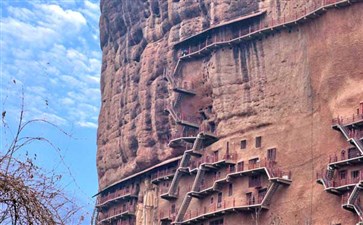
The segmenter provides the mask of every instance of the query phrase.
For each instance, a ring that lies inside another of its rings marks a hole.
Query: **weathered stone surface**
[[[275,33],[263,38],[215,50],[209,56],[184,63],[178,80],[193,81],[197,88],[198,103],[191,99],[186,99],[182,109],[186,112],[196,111],[196,106],[212,106],[219,141],[215,146],[222,145],[227,141],[235,140],[236,147],[242,136],[252,143],[255,136],[263,136],[264,147],[277,147],[279,151],[279,165],[293,171],[293,183],[289,189],[275,196],[274,209],[263,215],[264,224],[327,224],[328,222],[354,224],[355,218],[348,212],[340,209],[339,198],[326,193],[315,181],[315,171],[326,165],[328,156],[348,145],[339,133],[331,129],[331,119],[338,115],[350,115],[359,102],[363,100],[363,19],[363,3],[358,3],[345,8],[329,10],[326,14],[301,25]],[[265,8],[267,13],[264,19],[289,17],[314,3],[301,0],[294,1],[214,0],[185,1],[165,0],[102,0],[101,7],[100,31],[103,60],[101,81],[102,103],[99,119],[97,163],[100,189],[126,176],[181,153],[167,147],[168,138],[176,126],[164,111],[169,101],[168,84],[162,77],[164,68],[173,71],[178,58],[172,47],[174,43],[209,27]],[[151,190],[146,192],[144,204],[149,204],[155,193]],[[252,150],[244,153],[246,158],[265,154]],[[138,224],[150,224],[148,219],[138,218]]]

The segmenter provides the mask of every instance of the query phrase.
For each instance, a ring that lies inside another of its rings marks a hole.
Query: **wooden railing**
[[[100,221],[105,220],[111,220],[116,217],[124,213],[135,213],[136,208],[136,204],[134,202],[131,206],[128,202],[126,205],[120,205],[120,206],[108,209],[107,212],[104,213],[100,212],[99,215],[99,219]]]
[[[175,168],[171,168],[162,170],[159,170],[151,175],[151,180],[159,179],[164,177],[174,175],[174,174],[176,171],[176,166]]]
[[[348,117],[343,117],[339,116],[335,118],[332,119],[332,124],[334,125],[338,124],[343,125],[354,123],[360,121],[362,121],[363,119],[363,114],[352,114],[352,116]]]
[[[117,222],[113,224],[117,225],[134,225],[135,224],[135,220],[133,219],[128,218],[130,219],[126,220],[122,220],[121,219],[117,221],[115,221]]]
[[[160,212],[159,216],[160,220],[168,219],[169,220],[174,221],[176,217],[177,213],[179,210],[180,209],[175,209],[173,212],[170,208],[167,212],[163,211]]]
[[[188,210],[184,217],[184,221],[194,219],[198,219],[196,218],[202,217],[207,214],[211,214],[215,212],[219,211],[241,207],[245,207],[257,205],[262,203],[264,196],[256,196],[254,195],[249,198],[236,198],[220,201],[222,202],[217,202],[217,201],[201,209],[197,208],[198,209]]]
[[[349,154],[348,149],[345,154],[338,154],[338,155],[336,154],[329,156],[329,163],[335,163],[341,161],[347,160],[352,158],[356,158],[357,157],[362,156],[360,152],[359,151],[359,150],[356,151],[352,153],[350,153]]]
[[[251,24],[250,26],[246,27],[241,26],[241,29],[230,30],[231,34],[229,35],[224,32],[220,32],[213,36],[209,36],[204,40],[194,45],[189,45],[189,47],[181,51],[181,58],[189,57],[194,54],[202,51],[208,48],[212,48],[217,44],[226,44],[242,38],[250,38],[254,35],[259,34],[265,30],[273,30],[274,28],[283,27],[289,24],[294,25],[299,23],[307,18],[311,15],[315,15],[319,12],[330,6],[341,3],[345,3],[350,2],[347,0],[313,0],[309,5],[305,3],[305,7],[287,16],[285,15],[278,18],[270,18],[255,24]]]
[[[229,160],[233,161],[237,160],[237,154],[235,153],[227,153],[220,157],[215,155],[209,154],[205,154],[201,159],[197,161],[198,165],[204,164],[206,163],[211,164],[224,160]]]
[[[124,196],[131,195],[137,195],[138,190],[137,190],[135,186],[134,188],[126,188],[120,189],[112,193],[109,193],[106,195],[98,198],[97,203],[98,206],[101,206],[105,204],[106,203],[111,202],[115,200]]]
[[[362,168],[359,172],[359,176],[355,177],[348,177],[349,174],[347,172],[346,176],[348,176],[344,179],[337,179],[328,180],[326,177],[327,173],[326,169],[322,169],[322,170],[317,172],[316,175],[317,179],[322,179],[324,182],[327,188],[336,188],[348,185],[354,185],[358,183],[363,180],[363,170]]]
[[[172,194],[176,196],[180,195],[179,194],[180,189],[178,186],[175,193],[170,193],[169,192],[170,188],[170,186],[164,186],[166,187],[161,187],[159,188],[160,192],[160,195],[164,195],[169,193],[169,194]]]

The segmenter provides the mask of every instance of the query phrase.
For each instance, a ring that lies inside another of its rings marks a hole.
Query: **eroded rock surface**
[[[349,114],[363,98],[363,71],[361,59],[363,58],[363,3],[358,3],[342,9],[333,9],[322,16],[300,25],[254,40],[214,50],[210,55],[184,64],[179,79],[190,79],[197,83],[199,100],[205,105],[212,107],[217,133],[221,141],[239,135],[271,135],[265,141],[284,149],[284,160],[279,164],[289,169],[293,169],[297,178],[291,188],[297,188],[284,203],[295,204],[295,209],[288,210],[291,214],[302,208],[318,209],[318,201],[332,198],[322,191],[320,186],[314,186],[315,170],[325,164],[328,155],[334,152],[344,141],[330,129],[330,121],[334,116]],[[97,163],[100,189],[126,176],[139,171],[166,159],[182,153],[166,146],[176,125],[165,112],[170,97],[168,83],[162,77],[164,70],[172,72],[180,55],[172,48],[175,43],[212,26],[261,10],[268,10],[261,20],[280,19],[293,15],[304,10],[305,6],[313,6],[314,1],[298,0],[294,1],[272,0],[268,1],[240,0],[198,0],[101,0],[100,34],[103,57],[101,82],[102,104],[99,118]],[[316,212],[322,218],[326,216],[333,216],[334,212],[324,215],[320,212]],[[304,218],[299,216],[297,224],[304,224]],[[336,135],[336,140],[324,138],[329,135]],[[302,198],[301,206],[292,202]],[[321,224],[322,220],[317,219],[314,224]],[[193,101],[186,100],[187,104],[194,105]],[[288,208],[281,205],[281,211]],[[154,195],[150,192],[145,198]],[[319,193],[312,197],[314,191]],[[312,183],[307,185],[306,180]],[[326,200],[327,204],[332,200]]]

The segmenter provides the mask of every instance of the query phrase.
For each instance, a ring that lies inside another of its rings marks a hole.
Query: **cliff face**
[[[103,61],[101,82],[102,106],[99,118],[98,143],[98,154],[97,161],[101,188],[119,178],[146,167],[173,155],[177,154],[167,147],[167,137],[170,133],[170,122],[164,112],[167,103],[168,93],[167,82],[160,78],[165,68],[173,69],[178,58],[171,47],[174,43],[214,24],[230,20],[257,10],[260,4],[256,1],[177,1],[173,0],[163,1],[154,0],[146,1],[139,0],[116,1],[101,1],[101,12],[100,25],[101,45],[103,52]]]
[[[247,139],[262,135],[264,145],[280,149],[280,165],[293,171],[293,183],[288,198],[282,194],[277,208],[296,216],[297,224],[304,224],[304,216],[298,210],[306,210],[306,214],[315,213],[316,218],[313,224],[324,224],[324,218],[334,217],[335,212],[319,210],[319,201],[334,205],[338,200],[323,192],[322,187],[315,184],[315,171],[325,166],[328,156],[347,145],[341,135],[331,129],[331,119],[338,115],[351,115],[356,106],[363,98],[363,69],[361,60],[363,56],[363,4],[358,3],[342,9],[333,9],[322,16],[302,24],[256,39],[213,50],[207,56],[184,62],[177,79],[192,82],[199,98],[198,102],[186,99],[181,111],[196,111],[200,108],[211,107],[213,114],[213,119],[220,142],[243,136]],[[316,1],[298,0],[294,1],[272,0],[265,1],[249,0],[198,0],[106,0],[100,2],[102,14],[100,21],[101,45],[103,52],[103,61],[101,81],[102,105],[99,120],[97,164],[101,189],[121,178],[168,158],[181,154],[181,150],[174,150],[166,146],[176,126],[165,111],[169,103],[168,83],[162,77],[165,68],[170,74],[175,68],[179,55],[172,46],[179,41],[208,28],[254,12],[267,10],[260,20],[268,22],[271,18],[281,20],[314,5]],[[248,152],[246,158],[260,153]]]

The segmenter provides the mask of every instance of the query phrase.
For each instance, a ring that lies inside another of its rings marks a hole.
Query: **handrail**
[[[250,39],[254,36],[260,35],[262,33],[266,31],[270,31],[275,30],[279,28],[284,28],[290,25],[295,25],[305,20],[310,16],[318,15],[319,12],[323,12],[328,8],[335,6],[336,4],[349,3],[351,2],[348,0],[314,0],[310,6],[305,6],[301,11],[297,11],[293,14],[286,16],[280,17],[276,19],[272,18],[264,22],[260,21],[259,24],[254,25],[250,25],[250,26],[241,30],[233,30],[234,34],[230,37],[226,37],[221,35],[214,36],[211,40],[207,39],[196,45],[190,45],[187,51],[184,51],[183,55],[179,59],[174,69],[173,74],[175,75],[178,71],[180,65],[181,60],[190,58],[191,56],[198,55],[202,52],[210,48],[214,48],[220,45],[226,45],[233,42],[238,41],[242,39]]]
[[[263,160],[267,162],[256,164],[246,169],[244,168],[238,168],[238,166],[232,166],[234,167],[229,166],[228,170],[223,172],[224,173],[217,173],[213,178],[208,180],[208,182],[203,184],[199,186],[197,192],[201,192],[208,189],[212,188],[216,188],[216,183],[218,183],[218,181],[227,180],[235,173],[239,172],[243,172],[251,170],[265,170],[269,180],[277,178],[291,180],[291,171],[287,172],[282,171],[279,167],[275,166],[271,166],[267,165],[269,164],[268,160]]]
[[[121,189],[116,191],[112,193],[110,193],[103,197],[99,197],[97,200],[97,205],[95,206],[101,207],[107,204],[120,198],[122,198],[126,196],[133,195],[137,195],[138,190],[135,188],[124,188],[126,189]]]
[[[216,201],[216,202],[211,204],[207,207],[205,207],[202,209],[188,210],[188,211],[185,215],[183,222],[185,222],[189,220],[197,219],[209,214],[214,214],[214,213],[228,209],[247,207],[258,206],[262,203],[264,196],[259,196],[253,195],[249,198],[243,199],[244,198],[237,199],[235,198],[227,200],[224,200],[220,202]]]
[[[344,155],[340,154],[339,153],[340,157],[336,154],[332,155],[329,156],[329,164],[342,162],[343,161],[347,161],[351,159],[355,159],[363,157],[363,156],[359,151],[358,149],[356,153],[355,151],[355,154],[349,154],[348,152]]]
[[[162,178],[168,176],[172,176],[176,172],[176,168],[168,168],[170,169],[158,170],[155,174],[154,172],[151,176],[151,180],[154,180]]]
[[[134,203],[131,205],[127,204],[127,206],[124,206],[122,205],[118,207],[113,208],[113,210],[109,210],[106,212],[105,213],[99,212],[99,217],[101,222],[103,221],[110,220],[116,217],[125,213],[135,213],[136,209],[136,204]]]
[[[352,114],[352,116],[350,117],[345,117],[345,118],[340,116],[336,116],[338,117],[332,119],[332,125],[337,125],[335,124],[344,125],[351,124],[359,121],[363,121],[363,114]]]
[[[176,217],[177,213],[179,209],[177,208],[175,208],[174,212],[170,212],[173,210],[169,209],[167,213],[163,211],[160,212],[159,215],[160,220],[168,218],[169,219],[172,221],[174,221]]]
[[[362,180],[363,180],[363,169],[360,170],[360,174],[359,176],[354,178],[350,177],[344,178],[346,179],[338,179],[328,180],[326,177],[326,170],[322,169],[322,171],[317,171],[316,175],[318,180],[320,179],[323,181],[325,188],[325,189],[338,188],[349,185],[353,185],[356,184]],[[348,176],[348,174],[346,175]]]

